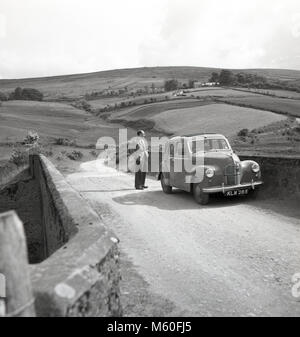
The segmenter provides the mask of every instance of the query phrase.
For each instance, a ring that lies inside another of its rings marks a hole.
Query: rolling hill
[[[86,93],[90,93],[94,91],[99,91],[110,87],[114,89],[123,88],[126,86],[132,89],[137,89],[149,86],[153,83],[158,87],[163,85],[165,79],[175,78],[181,81],[187,81],[191,79],[202,81],[207,81],[213,71],[219,72],[221,69],[215,68],[193,67],[147,67],[143,68],[125,69],[104,71],[92,73],[72,75],[38,78],[20,79],[0,80],[0,91],[10,91],[19,86],[35,88],[41,90],[45,95],[45,99],[62,99],[66,98],[73,99],[83,97]],[[237,69],[232,72],[238,72],[242,71],[261,75],[273,80],[282,80],[294,83],[300,83],[300,71],[292,70],[270,69]]]

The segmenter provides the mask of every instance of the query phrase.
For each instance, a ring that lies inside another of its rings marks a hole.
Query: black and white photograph
[[[23,317],[97,317],[101,323],[97,330],[104,335],[153,335],[163,333],[190,335],[196,331],[196,319],[224,317],[300,317],[300,1],[294,0],[0,0],[0,319]]]

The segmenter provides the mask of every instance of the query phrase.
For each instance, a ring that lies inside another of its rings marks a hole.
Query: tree
[[[43,100],[43,95],[39,90],[30,88],[24,88],[22,91],[21,96],[23,100],[41,101]]]
[[[171,79],[173,80],[169,80],[165,81],[164,86],[166,92],[169,91],[177,90],[179,87],[179,82],[175,79]]]
[[[14,92],[14,99],[19,100],[23,99],[22,98],[22,89],[21,87],[17,87]]]
[[[43,99],[43,95],[39,90],[31,88],[25,88],[23,89],[19,87],[17,87],[14,92],[11,93],[9,97],[10,100],[23,100],[42,101]]]
[[[6,93],[0,92],[0,101],[7,101],[8,99],[8,95]]]
[[[155,91],[155,84],[153,83],[152,82],[151,87],[152,93],[156,92]]]
[[[233,80],[233,75],[231,71],[229,70],[222,70],[219,77],[219,81],[221,85],[228,85],[232,84]]]
[[[210,77],[209,82],[219,82],[219,74],[217,72],[213,72],[211,75],[211,79]]]

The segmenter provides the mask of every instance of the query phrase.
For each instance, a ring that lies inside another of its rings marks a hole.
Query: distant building
[[[218,86],[221,84],[218,82],[194,82],[194,88],[209,87]]]

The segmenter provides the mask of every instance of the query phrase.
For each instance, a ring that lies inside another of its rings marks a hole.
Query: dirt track
[[[291,278],[293,274],[300,272],[300,211],[277,201],[251,201],[247,199],[230,199],[216,198],[207,206],[197,206],[189,194],[177,190],[173,195],[166,195],[162,193],[159,182],[148,179],[149,190],[137,191],[133,189],[133,176],[117,172],[94,162],[89,162],[82,165],[82,171],[68,176],[68,180],[91,204],[103,219],[117,234],[121,240],[120,247],[126,258],[126,264],[124,281],[131,279],[128,284],[123,284],[124,296],[135,308],[135,314],[150,315],[156,312],[137,307],[137,303],[143,295],[133,288],[140,282],[133,283],[134,274],[143,280],[148,297],[154,296],[155,302],[146,301],[145,305],[162,306],[158,312],[162,315],[182,315],[209,316],[222,315],[241,316],[300,315],[300,299],[292,298],[291,289],[292,285]],[[124,314],[132,314],[128,306]],[[131,262],[135,267],[130,267]]]

